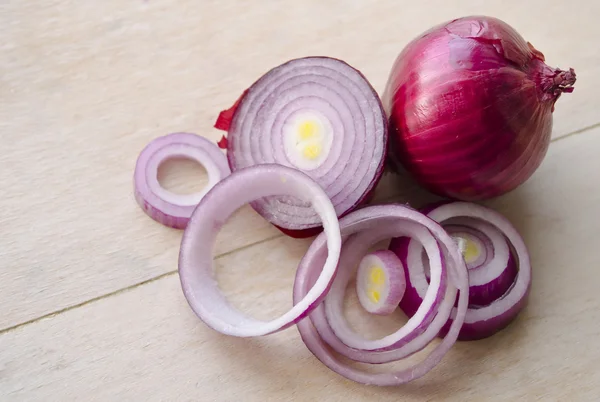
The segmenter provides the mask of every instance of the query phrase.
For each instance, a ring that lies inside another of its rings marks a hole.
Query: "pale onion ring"
[[[338,273],[324,302],[326,315],[329,325],[337,337],[345,344],[350,347],[362,350],[375,350],[379,351],[393,349],[405,344],[424,332],[437,313],[443,298],[447,284],[446,277],[446,270],[437,241],[426,228],[412,220],[420,216],[418,212],[408,209],[405,218],[397,218],[395,222],[389,223],[391,216],[386,219],[379,219],[381,227],[374,233],[370,232],[368,237],[361,233],[354,235],[362,240],[349,239],[344,246],[340,259]],[[368,340],[357,334],[351,329],[344,318],[343,309],[344,293],[356,269],[356,262],[367,253],[370,247],[381,241],[398,235],[411,236],[421,242],[427,251],[427,255],[432,263],[432,277],[424,301],[420,304],[418,312],[410,318],[408,322],[397,331],[383,338],[375,340]]]
[[[425,227],[437,240],[448,268],[448,289],[459,290],[459,299],[457,313],[445,337],[423,361],[403,370],[386,373],[369,373],[351,366],[339,359],[329,350],[329,346],[317,331],[314,317],[324,307],[322,306],[309,315],[310,320],[303,320],[297,324],[303,341],[315,356],[328,367],[339,374],[356,382],[383,386],[403,384],[422,376],[438,364],[456,340],[467,308],[468,300],[468,282],[466,268],[462,257],[452,239],[438,224],[422,215],[404,206],[398,205],[367,207],[352,213],[340,220],[343,236],[348,236],[360,231],[369,231],[371,235],[376,235],[382,222],[409,219]],[[294,287],[294,302],[300,301],[309,289],[312,275],[321,265],[318,259],[323,257],[324,238],[321,234],[311,246],[302,261],[297,272]],[[433,334],[427,331],[398,349],[384,352],[359,351],[346,347],[349,351],[354,353],[357,361],[387,362],[393,360],[389,355],[398,351],[397,359],[412,355],[423,347],[416,344],[425,338],[432,339],[438,331],[434,328]],[[438,312],[444,319],[437,323],[435,318],[430,325],[441,325],[446,320],[455,295],[447,292]],[[345,346],[337,339],[338,346]],[[398,228],[403,225],[398,222]]]
[[[154,139],[144,148],[137,159],[134,176],[134,191],[136,200],[143,210],[153,219],[169,227],[180,229],[185,228],[193,211],[198,203],[215,184],[230,174],[230,170],[225,156],[217,145],[202,137],[191,133],[174,133]],[[158,181],[158,167],[167,160],[180,157],[196,161],[206,169],[209,181],[203,190],[197,193],[186,195],[175,194],[163,188]]]
[[[320,303],[328,291],[337,269],[341,245],[339,224],[333,205],[319,185],[302,172],[291,168],[273,164],[265,164],[238,170],[213,187],[201,201],[191,217],[182,239],[179,261],[179,272],[183,292],[190,306],[197,316],[213,329],[224,334],[241,337],[259,336],[273,333],[288,327],[302,319]],[[218,231],[233,212],[243,205],[257,198],[284,194],[308,201],[322,219],[329,254],[322,270],[314,285],[288,312],[271,321],[258,320],[242,313],[230,305],[222,293],[213,277],[213,266],[212,251]]]

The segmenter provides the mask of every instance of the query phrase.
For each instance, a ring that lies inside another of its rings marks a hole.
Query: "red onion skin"
[[[220,130],[228,131],[231,125],[231,123],[239,105],[244,97],[248,91],[247,88],[242,94],[230,108],[220,112],[214,125],[214,127]],[[218,145],[223,149],[227,149],[227,137],[223,136]]]
[[[461,18],[433,28],[408,44],[398,57],[390,74],[383,101],[389,115],[391,158],[402,164],[423,186],[440,195],[463,200],[480,200],[500,195],[514,189],[530,177],[542,162],[548,148],[552,129],[552,112],[556,101],[562,92],[571,92],[575,79],[574,70],[564,71],[551,68],[544,63],[544,56],[507,24],[495,18],[477,16]]]

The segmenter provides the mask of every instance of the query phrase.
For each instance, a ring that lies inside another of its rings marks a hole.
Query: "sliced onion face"
[[[356,382],[377,385],[398,385],[423,376],[437,364],[456,341],[468,303],[468,284],[466,267],[452,239],[438,224],[413,210],[401,205],[387,205],[363,208],[348,215],[339,221],[345,239],[343,260],[351,261],[357,246],[365,251],[374,242],[389,234],[383,231],[413,232],[410,224],[417,225],[436,240],[434,248],[440,251],[447,271],[447,283],[438,308],[433,313],[434,317],[421,333],[413,337],[405,336],[407,342],[396,344],[394,349],[382,351],[362,350],[348,347],[335,335],[325,315],[325,306],[321,305],[309,315],[310,319],[299,322],[298,326],[302,339],[314,355],[329,368],[341,375]],[[458,290],[459,301],[455,318],[441,343],[437,345],[425,359],[406,369],[384,373],[372,373],[353,367],[337,357],[332,349],[356,361],[372,363],[383,363],[397,360],[410,356],[425,347],[436,335],[450,315]],[[327,255],[324,235],[319,235],[312,244],[300,264],[294,286],[294,302],[301,300],[311,286]],[[353,265],[340,260],[339,272],[335,281]],[[337,292],[335,282],[329,294]],[[432,250],[433,257],[437,254]]]
[[[218,183],[202,200],[192,215],[182,239],[179,262],[179,274],[184,295],[195,314],[213,329],[224,334],[242,337],[265,335],[284,329],[302,319],[320,303],[327,292],[335,274],[339,258],[341,243],[339,224],[332,204],[320,186],[303,173],[296,170],[278,165],[260,165],[239,170]],[[296,300],[294,307],[282,316],[271,321],[261,321],[248,316],[233,308],[226,300],[213,277],[213,264],[212,251],[218,231],[233,212],[244,204],[260,197],[267,197],[275,195],[288,195],[304,200],[312,206],[322,219],[329,253],[322,270],[314,284],[301,299]]]
[[[510,223],[498,213],[479,205],[461,202],[453,202],[433,207],[426,215],[440,223],[456,241],[468,268],[470,289],[469,306],[464,323],[459,336],[459,340],[468,340],[481,339],[492,335],[510,323],[524,306],[529,291],[531,279],[531,270],[528,253],[522,238]],[[390,244],[390,249],[396,253],[403,263],[406,270],[407,289],[399,307],[408,315],[412,317],[424,296],[428,285],[428,267],[423,257],[423,246],[407,238],[396,238]]]
[[[137,161],[134,176],[134,182],[135,198],[144,211],[153,219],[167,226],[180,229],[185,228],[195,207],[211,188],[222,179],[231,173],[225,156],[217,146],[205,138],[189,133],[174,133],[162,137],[156,138],[146,146],[140,154]],[[208,174],[209,182],[202,191],[194,194],[182,195],[173,193],[163,188],[158,181],[158,168],[163,162],[174,158],[185,158],[196,161],[205,168]]]
[[[357,272],[356,283],[356,290],[359,301],[362,306],[367,312],[378,315],[388,315],[392,313],[397,309],[406,287],[406,283],[403,265],[399,258],[392,252],[388,250],[378,250],[365,256],[361,261]]]
[[[228,129],[227,154],[232,171],[257,164],[275,163],[296,168],[306,173],[320,185],[333,202],[337,215],[342,216],[363,202],[374,189],[383,172],[387,143],[387,128],[386,119],[379,97],[361,73],[342,61],[324,57],[310,57],[290,61],[269,71],[248,89],[236,108],[230,125],[220,123],[219,127]],[[304,202],[294,197],[276,196],[253,201],[252,205],[263,217],[282,229],[296,231],[318,228],[321,224],[318,215]]]

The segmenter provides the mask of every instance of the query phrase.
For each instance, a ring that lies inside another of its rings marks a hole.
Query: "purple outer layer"
[[[420,214],[414,221],[423,225],[432,233],[444,250],[444,261],[451,261],[449,272],[449,278],[459,291],[459,303],[454,321],[441,343],[436,346],[424,360],[402,370],[385,373],[369,373],[349,365],[336,357],[330,350],[313,325],[312,320],[304,320],[298,323],[298,328],[303,341],[312,353],[324,364],[332,370],[347,378],[360,383],[384,386],[399,385],[421,377],[437,365],[455,342],[467,309],[468,297],[468,283],[466,267],[453,241],[445,231],[435,222]],[[342,236],[346,237],[357,231],[366,230],[377,228],[378,218],[391,219],[410,216],[415,210],[401,205],[370,206],[356,211],[341,219]],[[294,286],[294,304],[302,299],[311,283],[312,270],[317,270],[320,266],[318,258],[322,258],[323,235],[319,235],[310,247],[297,271]],[[356,351],[363,354],[359,361],[369,361],[369,356],[376,356],[388,352]],[[317,310],[323,307],[319,306]]]
[[[491,301],[501,298],[512,285],[518,273],[518,267],[512,252],[510,252],[506,267],[502,272],[500,276],[490,282],[476,286],[470,286],[470,294],[469,303],[470,307],[490,305]]]
[[[463,200],[477,200],[493,197],[512,190],[529,178],[538,167],[546,154],[551,136],[553,106],[562,92],[571,92],[575,79],[574,72],[550,68],[544,62],[544,56],[509,25],[499,19],[482,16],[469,16],[438,25],[418,36],[403,49],[392,67],[383,100],[390,117],[391,152],[414,177],[419,183],[437,194]]]
[[[387,118],[380,99],[377,93],[361,72],[341,60],[322,56],[314,56],[295,59],[289,61],[267,72],[248,89],[238,101],[238,105],[233,113],[231,125],[227,140],[227,156],[229,165],[232,171],[239,169],[236,163],[236,156],[233,150],[236,139],[235,133],[232,128],[236,126],[239,115],[239,111],[243,109],[245,103],[252,100],[252,89],[260,82],[267,79],[279,69],[290,64],[305,60],[319,59],[338,62],[346,68],[350,68],[359,75],[370,90],[377,104],[383,124],[383,132],[382,136],[383,146],[383,152],[373,176],[369,178],[357,178],[361,180],[369,179],[369,183],[353,204],[341,211],[336,209],[339,218],[344,216],[371,198],[376,187],[383,174],[388,146],[388,133]],[[273,222],[273,212],[269,210],[269,204],[261,201],[251,203],[252,207],[262,216],[276,226],[284,233],[292,237],[299,238],[309,237],[317,234],[321,227],[320,223],[307,223],[303,222],[304,217],[292,216],[284,222]],[[328,194],[332,199],[335,194]],[[338,203],[334,199],[334,206]],[[369,136],[372,133],[364,133]]]

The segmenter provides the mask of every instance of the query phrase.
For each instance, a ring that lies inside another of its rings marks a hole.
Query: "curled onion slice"
[[[452,202],[432,207],[426,215],[439,222],[456,241],[468,268],[470,290],[469,307],[459,336],[459,340],[470,340],[481,339],[492,335],[510,323],[524,307],[531,283],[531,268],[527,249],[522,238],[509,221],[498,213],[483,206],[462,202]],[[407,289],[404,297],[400,304],[401,309],[409,316],[415,314],[428,287],[428,264],[423,258],[423,247],[409,238],[395,238],[390,244],[390,249],[396,253],[403,263],[406,271]]]
[[[153,140],[143,149],[138,158],[135,169],[134,178],[134,191],[136,200],[143,210],[153,219],[167,226],[180,229],[185,228],[195,207],[211,188],[222,179],[231,173],[225,156],[215,144],[200,136],[189,133],[173,133]],[[204,167],[208,174],[209,182],[202,191],[193,194],[183,195],[173,193],[163,188],[158,181],[158,168],[165,161],[174,158],[185,158],[196,161]]]
[[[392,313],[398,306],[406,288],[406,283],[403,265],[399,258],[392,252],[388,250],[380,250],[367,254],[361,261],[357,272],[356,287],[358,298],[363,308],[370,313],[378,315],[387,315]]]
[[[310,57],[292,60],[269,71],[251,86],[232,108],[222,113],[216,126],[227,131],[227,155],[232,171],[262,163],[275,163],[296,168],[306,173],[323,188],[332,201],[338,216],[343,216],[365,201],[373,191],[383,172],[387,143],[387,129],[386,118],[378,95],[363,75],[357,70],[340,60],[324,57]],[[319,217],[307,203],[292,197],[279,196],[263,198],[252,203],[256,211],[287,234],[299,237],[315,234],[315,229],[320,227]]]
[[[411,231],[408,227],[411,223],[424,229],[437,241],[429,247],[439,250],[447,268],[447,286],[438,309],[433,313],[435,317],[424,331],[395,349],[380,351],[361,350],[348,347],[335,336],[325,316],[325,306],[321,305],[309,315],[310,319],[301,321],[297,325],[303,340],[311,352],[330,369],[347,378],[357,382],[376,385],[398,385],[423,376],[437,364],[456,341],[468,303],[468,282],[465,264],[453,240],[438,224],[419,213],[407,207],[399,205],[371,206],[354,212],[339,220],[342,234],[346,239],[343,246],[343,257],[356,246],[370,247],[370,243],[383,236],[382,229],[390,230],[394,229],[398,232]],[[386,373],[371,373],[352,366],[337,357],[330,347],[359,362],[382,363],[401,359],[410,356],[424,347],[434,337],[450,315],[458,291],[459,301],[455,317],[444,338],[430,353],[425,359],[405,369]],[[312,244],[300,264],[294,286],[294,302],[300,301],[309,290],[327,255],[325,248],[325,236],[319,235]],[[341,259],[337,278],[351,265],[346,265]],[[436,253],[432,249],[433,259]]]
[[[339,223],[333,206],[321,187],[306,175],[298,170],[274,164],[265,164],[238,170],[214,186],[200,202],[191,217],[182,239],[179,261],[179,272],[183,292],[190,306],[197,316],[213,329],[224,334],[242,337],[266,335],[286,328],[302,319],[322,301],[329,288],[337,269],[341,245]],[[329,254],[314,284],[301,299],[297,299],[293,308],[281,316],[271,321],[258,320],[242,313],[230,305],[222,293],[213,277],[213,267],[212,250],[218,231],[233,212],[241,206],[257,198],[274,195],[289,195],[309,202],[322,220]]]

